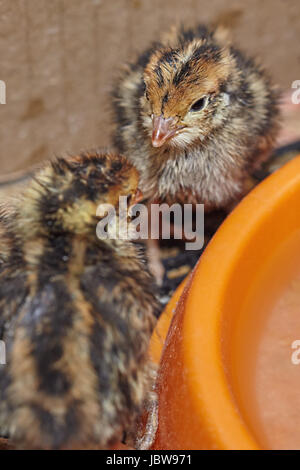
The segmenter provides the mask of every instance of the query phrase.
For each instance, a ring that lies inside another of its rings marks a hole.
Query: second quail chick
[[[214,29],[201,25],[193,30],[174,30],[161,41],[156,43],[133,64],[127,67],[114,92],[116,130],[115,141],[118,149],[128,156],[139,170],[144,194],[149,199],[170,202],[191,202],[204,203],[207,208],[226,208],[239,199],[244,192],[247,178],[268,156],[274,144],[278,128],[278,118],[277,93],[263,69],[229,43],[223,28]]]
[[[138,173],[126,159],[116,155],[93,152],[66,159],[61,158],[47,165],[31,182],[23,197],[16,203],[14,211],[2,215],[0,229],[1,262],[0,267],[0,339],[6,343],[7,365],[0,365],[0,430],[11,438],[19,448],[38,448],[49,449],[97,447],[108,448],[121,440],[124,432],[130,429],[141,412],[151,386],[151,367],[147,355],[150,336],[152,332],[158,307],[152,288],[152,279],[148,273],[138,246],[128,239],[100,239],[96,236],[97,206],[103,203],[110,203],[118,213],[119,196],[127,196],[133,204],[137,190]]]

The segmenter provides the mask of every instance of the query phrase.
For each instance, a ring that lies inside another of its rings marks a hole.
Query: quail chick
[[[150,200],[158,200],[169,203],[178,202],[204,203],[206,209],[231,207],[245,191],[247,177],[267,158],[274,144],[278,128],[278,96],[267,75],[262,68],[230,44],[225,30],[221,28],[210,29],[202,25],[193,30],[175,29],[141,55],[137,61],[126,68],[113,93],[116,127],[115,144],[136,166],[139,171],[144,195]]]
[[[23,197],[19,199],[9,213],[3,213],[0,222],[0,338],[6,343],[7,365],[0,365],[0,427],[2,435],[9,435],[18,448],[38,448],[49,449],[97,447],[108,448],[122,438],[124,431],[130,429],[141,412],[150,387],[152,370],[147,355],[149,341],[158,307],[152,288],[152,279],[147,271],[139,247],[128,239],[99,239],[96,235],[96,208],[101,203],[112,203],[118,215],[118,199],[120,195],[127,196],[133,204],[137,191],[138,173],[125,158],[111,154],[93,152],[66,159],[60,158],[46,166],[31,182]]]

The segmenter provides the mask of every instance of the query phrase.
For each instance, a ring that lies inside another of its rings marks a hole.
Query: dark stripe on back
[[[28,336],[31,340],[32,348],[31,354],[35,362],[39,379],[39,389],[49,395],[60,396],[68,392],[71,386],[67,375],[67,371],[62,371],[58,369],[57,362],[63,355],[63,349],[64,339],[72,327],[75,308],[72,303],[72,299],[66,285],[61,281],[56,281],[50,280],[48,284],[40,287],[38,292],[29,304],[25,308],[25,313],[20,324],[20,326],[25,328]]]
[[[68,270],[68,262],[71,255],[72,240],[72,236],[60,235],[54,235],[56,234],[50,236],[46,241],[43,254],[40,259],[38,270],[38,290],[42,289],[45,284],[50,280],[51,276],[54,276],[58,274],[65,274]]]
[[[122,336],[127,337],[128,333],[128,324],[121,316],[119,312],[120,308],[119,303],[114,298],[112,292],[122,280],[122,275],[114,269],[114,261],[110,259],[110,265],[102,263],[100,263],[92,269],[87,271],[81,276],[80,285],[81,288],[86,300],[91,303],[94,309],[95,313],[99,314],[103,320],[107,323],[107,326],[117,330]],[[97,291],[100,286],[107,291],[106,299],[107,298],[111,299],[108,301],[100,298]]]
[[[64,416],[62,422],[57,420],[53,415],[46,410],[40,406],[36,404],[32,404],[31,408],[35,415],[40,425],[41,431],[46,437],[50,442],[50,446],[54,448],[59,448],[59,447],[68,445],[68,441],[75,435],[79,427],[79,419],[77,411],[78,403],[74,400],[68,407]]]

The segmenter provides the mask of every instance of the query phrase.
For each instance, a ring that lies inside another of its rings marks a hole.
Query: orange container
[[[222,225],[208,246],[196,267],[183,286],[178,289],[160,320],[153,336],[150,351],[153,359],[160,362],[158,385],[159,401],[159,427],[153,449],[241,449],[288,448],[292,447],[290,414],[282,412],[281,401],[286,408],[296,395],[289,387],[298,381],[298,391],[300,386],[300,367],[291,363],[291,343],[300,337],[300,324],[295,314],[293,322],[289,323],[288,309],[292,307],[290,301],[282,311],[287,312],[285,321],[280,323],[273,314],[288,291],[292,282],[299,278],[298,300],[300,309],[300,157],[298,157],[257,186],[237,207]],[[296,412],[296,425],[300,423],[300,402]],[[271,337],[272,347],[267,346]],[[273,440],[272,429],[276,435]]]

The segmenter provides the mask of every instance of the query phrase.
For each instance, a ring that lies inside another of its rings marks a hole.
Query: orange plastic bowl
[[[296,271],[300,272],[300,156],[272,175],[247,195],[222,225],[208,246],[193,272],[176,293],[161,318],[152,339],[151,352],[153,359],[160,362],[158,383],[159,403],[159,426],[153,449],[258,449],[274,447],[268,436],[255,389],[259,344],[269,313],[284,291]],[[300,337],[300,330],[293,332],[287,343],[289,349],[291,340]],[[287,367],[291,367],[290,348],[287,352]],[[297,373],[300,377],[300,365]]]

